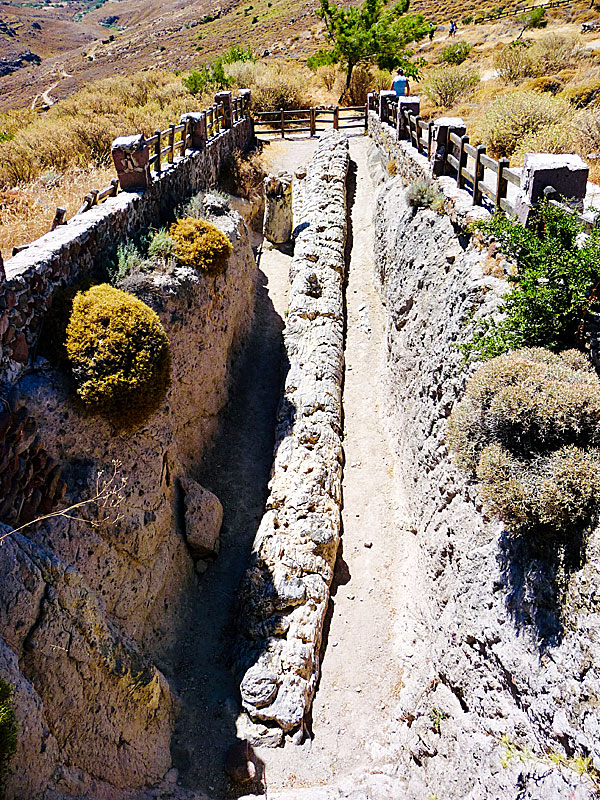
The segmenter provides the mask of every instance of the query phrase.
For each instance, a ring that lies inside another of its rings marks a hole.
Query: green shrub
[[[185,88],[193,95],[203,94],[209,91],[228,89],[232,84],[231,79],[225,74],[224,65],[224,61],[221,57],[206,66],[206,63],[182,78],[182,82]]]
[[[548,21],[545,16],[546,10],[542,6],[534,9],[529,13],[521,16],[520,20],[526,29],[543,28],[547,26]]]
[[[430,73],[424,86],[424,90],[428,97],[439,107],[449,108],[460,98],[472,92],[479,82],[479,75],[471,69],[466,69],[461,66],[446,66],[437,68]]]
[[[153,236],[148,247],[148,258],[162,258],[164,261],[174,254],[175,241],[174,241],[165,228],[160,228]]]
[[[501,310],[505,316],[502,320],[487,322],[465,349],[484,358],[490,358],[508,350],[531,346],[541,346],[553,349],[570,348],[578,345],[582,323],[593,299],[592,290],[600,280],[600,232],[594,231],[583,243],[580,236],[585,230],[573,217],[561,209],[546,203],[541,203],[535,229],[528,229],[498,213],[490,220],[476,225],[479,229],[497,239],[503,251],[516,265],[516,275],[508,277],[513,286],[502,302]]]
[[[316,71],[320,66],[336,64],[339,60],[333,51],[321,49],[307,59],[307,65],[311,70]]]
[[[156,313],[140,300],[129,294],[103,283],[75,296],[66,337],[67,354],[80,399],[93,410],[107,413],[122,428],[136,425],[158,408],[169,386],[171,363],[168,338]]]
[[[210,274],[223,273],[232,250],[232,246],[228,238],[213,224],[205,220],[186,217],[171,225],[169,233],[174,242],[174,255],[180,263],[193,267]]]
[[[249,45],[247,49],[233,44],[226,53],[222,57],[223,64],[241,63],[245,63],[249,62],[254,63],[257,61],[257,56]]]
[[[491,512],[501,518],[511,533],[546,529],[565,534],[573,524],[586,524],[596,510],[600,485],[600,382],[587,358],[578,351],[566,351],[558,355],[540,348],[518,351],[497,357],[480,368],[469,382],[464,398],[451,415],[448,426],[447,443],[457,464],[480,481],[482,498]]]
[[[430,208],[439,213],[443,212],[445,204],[445,200],[443,194],[439,192],[431,180],[415,180],[407,187],[406,194],[409,205],[414,209],[423,208]],[[396,162],[389,162],[391,164]]]
[[[534,133],[547,126],[557,124],[567,124],[571,116],[569,106],[564,100],[534,91],[519,90],[501,97],[492,103],[482,117],[477,126],[477,135],[486,144],[491,155],[495,157],[505,156],[509,157],[513,154],[524,137]]]
[[[462,24],[464,25],[468,25],[472,24],[474,19],[473,15],[466,15],[462,20]]]
[[[466,42],[461,41],[444,48],[441,55],[441,61],[449,64],[458,65],[462,64],[468,58],[473,46]]]
[[[9,772],[10,763],[17,747],[17,724],[11,698],[13,690],[9,684],[0,678],[0,797],[4,797],[6,780],[8,776]]]

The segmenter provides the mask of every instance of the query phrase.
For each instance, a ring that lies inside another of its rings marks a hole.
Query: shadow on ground
[[[282,339],[283,321],[274,308],[268,293],[267,276],[259,270],[256,291],[255,321],[245,347],[238,360],[230,392],[230,402],[223,416],[218,437],[195,477],[221,500],[224,510],[220,555],[201,578],[193,604],[194,615],[181,646],[174,682],[181,700],[181,708],[172,744],[173,765],[179,770],[181,783],[188,788],[209,790],[214,797],[231,797],[236,793],[225,774],[225,762],[229,749],[237,742],[235,722],[240,711],[239,688],[229,667],[235,636],[234,619],[238,585],[247,565],[253,541],[263,513],[273,455],[274,424],[282,380]],[[260,764],[256,777],[260,784]]]
[[[562,540],[551,534],[533,539],[523,536],[512,536],[504,532],[500,540],[499,561],[508,592],[506,603],[510,615],[518,632],[531,627],[537,639],[540,652],[559,645],[564,635],[564,609],[570,576],[585,565],[587,531],[573,529],[568,540]]]

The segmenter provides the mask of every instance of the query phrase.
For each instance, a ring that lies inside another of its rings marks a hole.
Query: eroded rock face
[[[593,765],[600,766],[598,697],[600,690],[598,626],[595,593],[599,578],[600,533],[592,532],[587,547],[587,562],[577,564],[572,551],[537,550],[526,541],[506,537],[499,522],[484,520],[475,486],[450,462],[445,443],[446,420],[470,377],[457,344],[470,338],[473,320],[496,312],[506,283],[483,273],[484,256],[464,239],[460,243],[448,218],[425,209],[414,214],[405,204],[400,180],[391,181],[381,190],[375,217],[377,258],[388,314],[387,341],[390,374],[391,424],[412,517],[418,551],[413,581],[418,590],[404,609],[398,633],[409,645],[402,676],[404,685],[389,729],[373,742],[372,751],[383,772],[398,781],[399,796],[420,800],[433,794],[450,799],[584,798],[593,796],[592,780],[563,765],[574,756],[591,756]]]
[[[170,765],[169,747],[174,708],[168,685],[161,673],[107,617],[102,604],[86,585],[77,571],[16,532],[3,541],[0,565],[0,627],[7,647],[1,650],[9,670],[6,677],[15,679],[15,703],[20,730],[18,758],[24,756],[28,763],[21,775],[16,774],[10,779],[9,790],[15,797],[23,797],[26,786],[34,798],[62,760],[96,778],[109,778],[112,785],[123,788],[160,778]],[[31,677],[28,682],[16,669],[15,658],[19,659],[21,671]],[[2,534],[10,530],[1,526]]]
[[[264,227],[263,231],[265,239],[274,244],[283,244],[289,241],[291,237],[293,224],[292,197],[292,176],[286,172],[281,172],[276,175],[268,175],[264,180],[265,204]]]
[[[25,733],[21,734],[9,791],[10,800],[37,799],[48,785],[55,793],[106,800],[121,798],[124,790],[159,782],[170,766],[170,743],[175,705],[163,674],[169,671],[173,646],[188,622],[187,596],[197,580],[189,542],[217,550],[220,502],[190,478],[217,426],[220,411],[227,400],[229,366],[249,327],[253,315],[256,267],[245,226],[239,215],[224,209],[210,219],[231,238],[234,248],[224,275],[207,277],[185,267],[129,277],[124,286],[157,310],[169,337],[172,357],[172,384],[161,408],[135,431],[117,432],[104,417],[87,415],[71,395],[66,377],[43,360],[16,385],[16,405],[26,400],[29,414],[38,421],[37,433],[45,451],[61,468],[67,488],[64,505],[93,496],[98,482],[111,475],[113,458],[120,460],[119,475],[126,479],[117,513],[99,513],[94,504],[79,509],[74,519],[59,517],[26,529],[26,537],[9,537],[0,549],[0,673],[15,686],[16,710]],[[181,526],[179,481],[187,491],[187,513]]]
[[[341,389],[343,366],[343,303],[344,251],[346,232],[346,178],[349,160],[347,139],[342,135],[323,136],[295,198],[295,223],[299,231],[291,267],[290,305],[284,339],[289,369],[277,417],[276,450],[266,509],[254,543],[250,565],[240,589],[242,617],[238,664],[240,668],[242,704],[252,719],[291,732],[298,730],[311,703],[319,673],[319,651],[339,538],[342,464],[341,425]],[[264,740],[277,743],[268,732]]]

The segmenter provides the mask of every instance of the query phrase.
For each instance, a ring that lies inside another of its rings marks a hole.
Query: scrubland
[[[193,94],[185,84],[189,72],[152,69],[125,76],[109,77],[86,86],[41,114],[27,108],[0,113],[0,250],[6,258],[13,246],[23,244],[48,231],[57,205],[66,206],[68,217],[78,209],[86,192],[106,185],[114,174],[110,158],[110,144],[116,136],[142,132],[148,135],[178,119],[182,112],[207,107],[216,89],[251,87],[254,108],[266,110],[336,103],[363,103],[369,90],[389,87],[391,76],[385,70],[356,68],[350,92],[343,96],[344,74],[338,65],[327,64],[309,70],[305,58],[246,59],[225,59],[215,77],[199,60],[198,69],[204,76]],[[422,96],[422,116],[457,115],[465,119],[472,142],[485,143],[491,155],[508,156],[514,165],[521,163],[527,151],[578,152],[590,163],[592,179],[600,180],[600,33],[581,34],[581,23],[597,14],[586,2],[576,2],[548,13],[541,26],[524,30],[524,18],[512,17],[478,26],[461,22],[492,9],[481,2],[435,5],[424,0],[412,4],[411,11],[421,11],[439,24],[433,40],[418,45],[414,55],[421,60],[421,77],[412,88]],[[449,40],[446,17],[454,16],[459,22],[459,36]]]

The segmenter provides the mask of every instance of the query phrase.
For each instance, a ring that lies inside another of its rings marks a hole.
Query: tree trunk
[[[348,64],[346,76],[346,81],[345,88],[348,89],[350,88],[351,77],[352,75],[353,69],[355,65],[353,62],[348,62]]]

